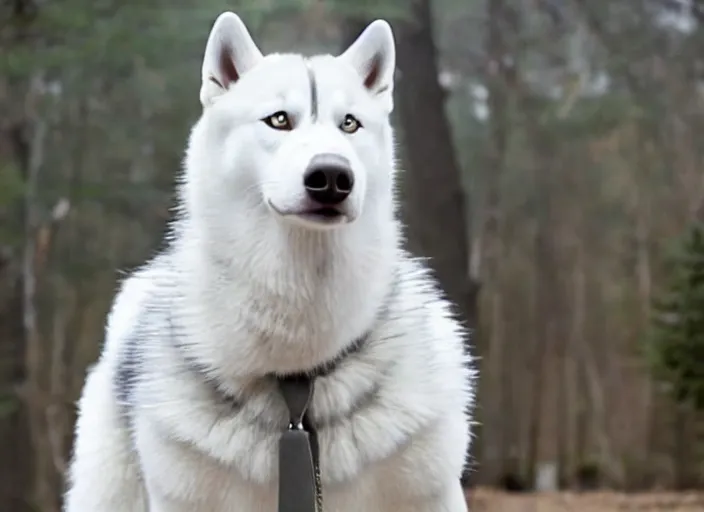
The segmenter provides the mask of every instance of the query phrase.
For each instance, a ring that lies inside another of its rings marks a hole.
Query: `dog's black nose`
[[[354,178],[349,161],[345,158],[334,154],[320,154],[313,157],[303,176],[304,186],[310,198],[322,205],[337,205],[346,199],[351,192],[354,184]]]

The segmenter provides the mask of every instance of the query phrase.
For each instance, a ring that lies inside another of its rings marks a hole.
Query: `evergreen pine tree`
[[[688,230],[671,259],[667,286],[663,294],[654,301],[651,338],[648,344],[648,355],[656,380],[664,384],[674,400],[680,405],[689,407],[699,411],[704,411],[704,223],[697,222]]]

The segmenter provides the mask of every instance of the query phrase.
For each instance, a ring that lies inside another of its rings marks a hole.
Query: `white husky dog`
[[[202,116],[191,132],[180,196],[181,208],[168,249],[124,281],[109,316],[105,346],[99,362],[90,370],[82,395],[65,507],[66,512],[276,512],[279,500],[279,443],[290,420],[278,379],[290,374],[314,376],[314,385],[307,418],[316,434],[324,512],[458,512],[467,510],[460,480],[469,441],[469,414],[473,397],[471,364],[464,350],[465,335],[426,269],[400,249],[400,227],[394,202],[394,144],[390,122],[396,52],[391,28],[385,21],[374,21],[341,56],[262,55],[238,16],[225,12],[216,20],[207,43],[202,70]]]

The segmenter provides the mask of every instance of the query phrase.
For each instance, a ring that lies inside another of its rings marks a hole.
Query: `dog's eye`
[[[362,126],[359,120],[350,114],[347,114],[344,119],[339,128],[346,133],[352,134],[359,130]]]
[[[270,127],[277,130],[288,131],[292,130],[292,125],[290,121],[289,117],[287,113],[283,111],[279,111],[263,119],[264,122]]]

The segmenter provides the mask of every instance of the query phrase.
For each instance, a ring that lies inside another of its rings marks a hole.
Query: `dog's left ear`
[[[350,47],[338,58],[350,64],[359,74],[366,89],[373,95],[380,99],[385,109],[389,114],[393,109],[393,85],[395,65],[395,45],[393,33],[389,23],[383,20],[377,20],[370,23]]]
[[[263,57],[240,17],[231,12],[224,12],[215,21],[207,42],[202,68],[202,84],[200,94],[201,103],[205,107],[212,103],[214,99],[224,93],[248,71],[261,61]]]

